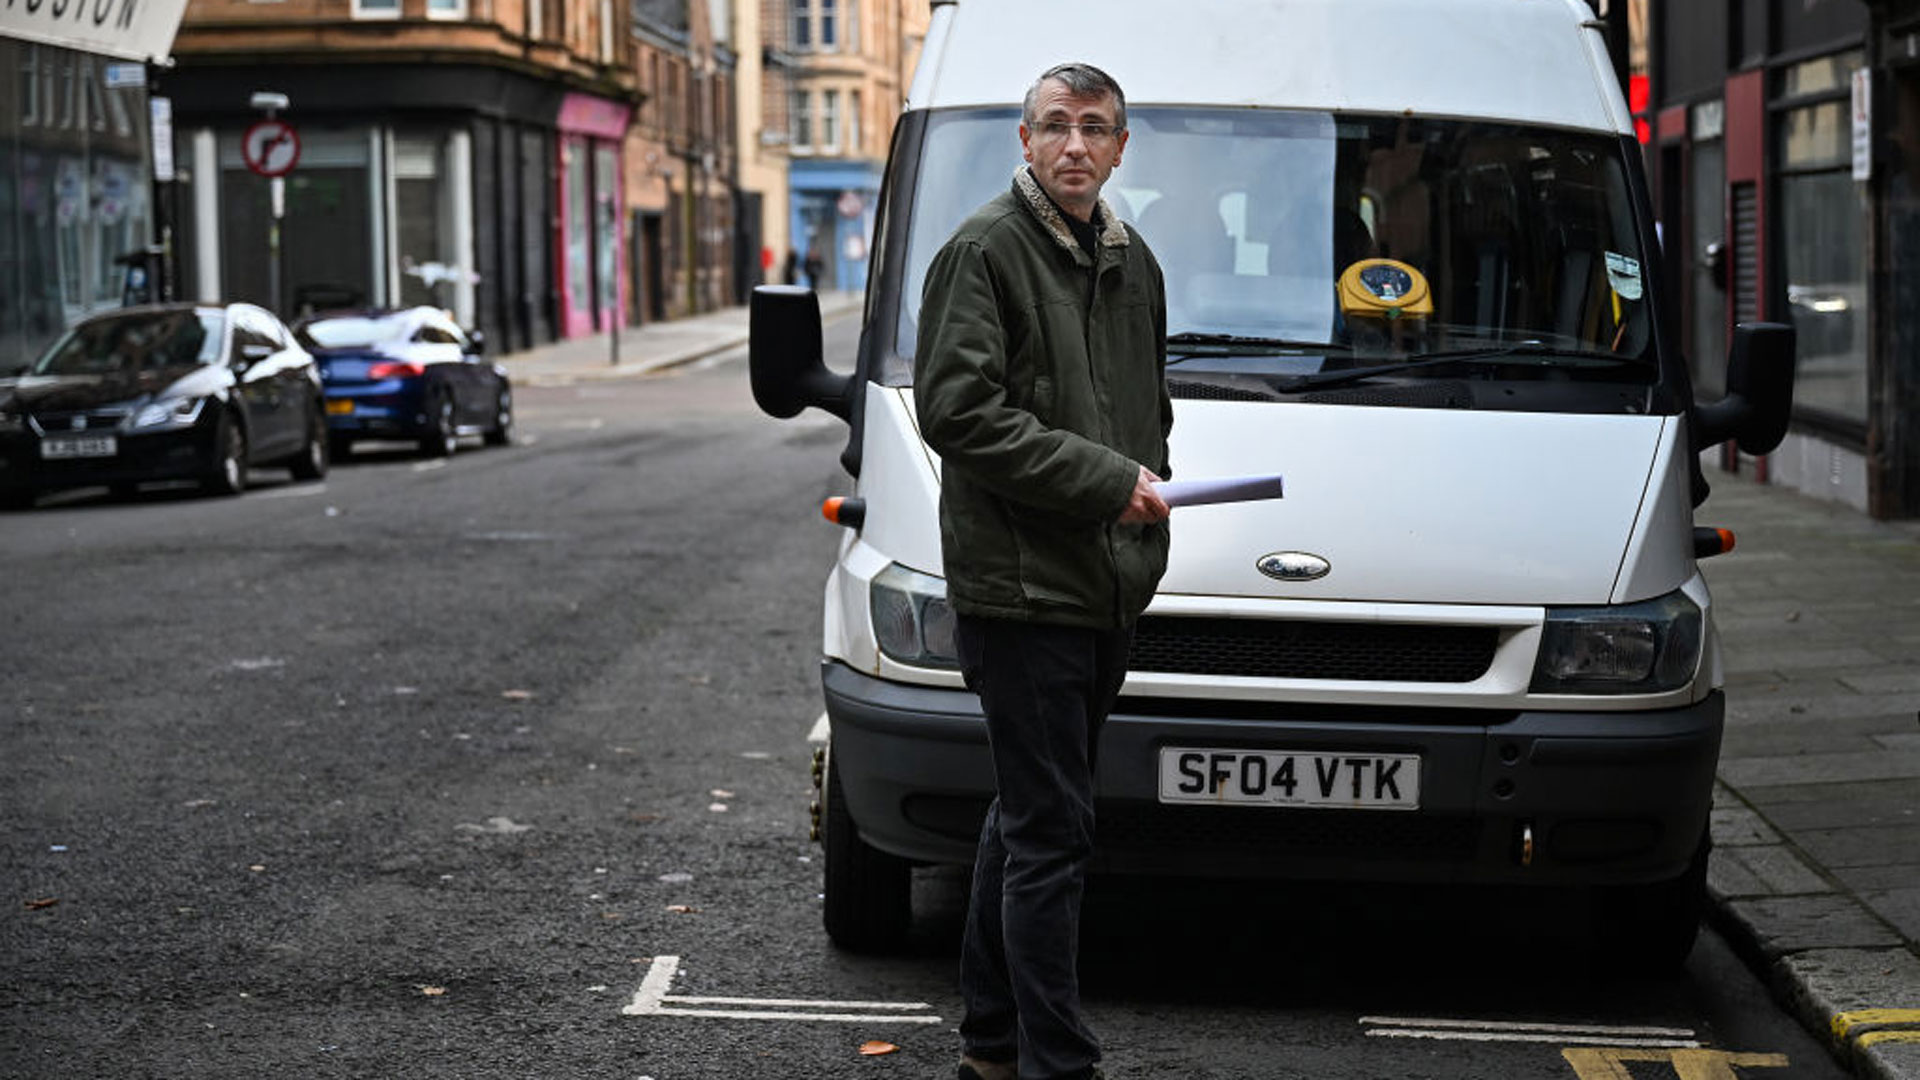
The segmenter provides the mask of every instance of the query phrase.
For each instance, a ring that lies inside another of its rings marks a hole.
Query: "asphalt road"
[[[819,930],[819,852],[806,838],[821,582],[837,538],[816,504],[844,486],[835,462],[845,428],[820,414],[781,424],[753,412],[739,352],[654,378],[521,389],[518,445],[421,463],[406,447],[369,448],[320,484],[296,485],[265,469],[241,499],[79,492],[0,520],[10,630],[0,680],[0,865],[14,893],[0,932],[0,1074],[9,1077],[948,1077],[957,1044],[956,952],[964,884],[954,871],[921,872],[912,947],[887,959],[837,953]],[[1573,932],[1574,901],[1408,891],[1193,887],[1101,880],[1091,892],[1084,955],[1088,1005],[1114,1077],[1782,1078],[1842,1075],[1709,933],[1677,980],[1611,980]],[[829,356],[850,353],[855,325],[829,326]]]

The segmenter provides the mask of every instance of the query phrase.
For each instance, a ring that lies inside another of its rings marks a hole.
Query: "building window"
[[[797,49],[835,50],[840,43],[841,31],[838,0],[793,0],[793,47]],[[851,38],[851,30],[846,33]]]
[[[650,52],[647,65],[647,97],[643,104],[644,113],[650,126],[657,127],[661,120],[661,107],[660,96],[663,89],[661,71],[661,58],[657,52]]]
[[[1850,87],[1851,73],[1865,62],[1862,51],[1854,50],[1789,66],[1780,73],[1777,124],[1779,212],[1788,317],[1797,329],[1799,361],[1795,381],[1795,407],[1863,424],[1868,420],[1866,231],[1871,214],[1866,185],[1851,178]]]
[[[840,94],[838,90],[830,89],[822,91],[821,139],[821,150],[830,153],[838,152],[840,148],[839,136],[840,118]]]
[[[429,18],[440,19],[462,19],[466,17],[466,0],[427,0],[426,12]]]
[[[811,92],[803,90],[797,90],[792,93],[790,116],[791,130],[791,149],[796,152],[807,152],[812,149]]]
[[[849,102],[846,120],[846,145],[851,156],[860,156],[862,150],[861,135],[863,114],[862,109],[862,95],[860,90],[853,89],[849,91]]]
[[[352,13],[355,18],[377,19],[382,18],[400,18],[400,0],[353,0]]]

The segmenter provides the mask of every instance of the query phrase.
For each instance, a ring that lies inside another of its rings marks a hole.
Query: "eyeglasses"
[[[1121,130],[1117,125],[1104,123],[1081,123],[1077,124],[1049,120],[1037,122],[1034,126],[1035,133],[1042,141],[1064,141],[1072,131],[1078,130],[1087,143],[1103,143],[1115,138]]]

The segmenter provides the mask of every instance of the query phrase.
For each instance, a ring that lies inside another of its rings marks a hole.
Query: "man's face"
[[[1050,78],[1041,85],[1036,96],[1032,128],[1024,121],[1019,129],[1024,155],[1041,187],[1065,210],[1084,221],[1090,219],[1102,187],[1121,159],[1128,132],[1112,130],[1118,115],[1112,95],[1074,96],[1064,83]],[[1106,135],[1089,139],[1077,125],[1101,125],[1107,130]],[[1061,131],[1060,125],[1073,125]]]

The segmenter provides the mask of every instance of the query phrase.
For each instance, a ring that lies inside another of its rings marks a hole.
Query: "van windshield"
[[[1656,379],[1647,267],[1618,140],[1612,136],[1482,121],[1253,109],[1182,109],[1129,108],[1130,143],[1103,193],[1108,205],[1142,233],[1162,266],[1167,286],[1169,359],[1183,375],[1259,376],[1276,385],[1360,381],[1335,372],[1376,367],[1407,378],[1458,377],[1466,367],[1498,367],[1501,377],[1648,384]],[[922,283],[933,254],[970,211],[1007,188],[1020,157],[1016,109],[937,113],[929,117],[911,220],[895,355],[884,381],[910,383]]]

